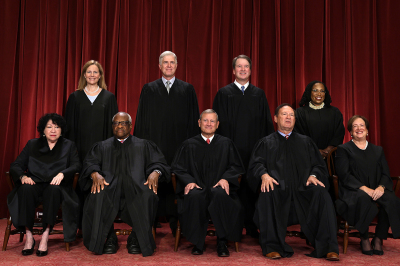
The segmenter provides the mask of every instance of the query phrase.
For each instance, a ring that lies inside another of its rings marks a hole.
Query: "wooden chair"
[[[12,222],[12,217],[9,215],[4,236],[3,246],[2,251],[6,251],[7,246],[9,238],[10,235],[19,234],[20,238],[19,242],[22,242],[24,237],[24,232],[19,230],[18,228],[12,230],[11,228]],[[13,190],[15,185],[12,178],[9,173],[10,172],[6,172],[6,179],[9,186],[11,190]],[[41,218],[39,215],[40,210],[36,212],[37,215],[34,222],[34,227],[42,227],[42,223]],[[39,235],[43,234],[43,228],[39,229],[35,228],[31,231],[33,235]],[[73,188],[75,189],[78,181],[79,175],[79,173],[76,173],[74,177],[73,184]],[[63,234],[63,230],[55,230],[53,229],[50,233],[50,235],[59,234]],[[59,214],[56,220],[56,224],[61,223],[63,218]],[[65,241],[66,251],[70,251],[70,243]],[[43,208],[41,204],[38,208],[39,209]],[[61,211],[61,206],[60,209]]]
[[[326,159],[329,175],[331,177],[336,174],[335,167],[335,159],[337,148],[338,147],[334,147],[328,154]]]
[[[355,228],[354,227],[349,225],[349,223],[339,215],[338,216],[338,236],[344,237],[343,238],[343,253],[346,254],[348,245],[348,241],[349,237],[360,237],[360,235],[358,231],[352,232],[350,231]],[[339,198],[338,193],[339,195],[338,187],[339,179],[337,175],[332,175],[336,199],[338,199]],[[400,189],[400,176],[396,176],[398,177],[392,177],[392,179],[395,184],[395,188],[394,191],[396,195]],[[372,238],[374,237],[374,233],[370,232],[369,233],[369,237]],[[393,234],[389,233],[388,236],[392,238],[393,238]],[[371,223],[371,225],[376,225],[376,223]],[[344,230],[341,233],[340,230]]]
[[[177,228],[175,238],[175,242],[174,251],[177,252],[180,240],[181,235],[181,231],[179,219],[177,223]],[[215,236],[215,228],[210,228],[210,226],[214,226],[213,225],[211,222],[209,225],[209,229],[207,231],[207,236]],[[176,183],[177,185],[176,175],[173,173],[171,173],[171,179],[173,186],[175,192],[176,190]],[[235,251],[238,252],[239,252],[239,242],[235,242]],[[240,184],[241,177],[240,175],[239,178],[239,182]],[[175,204],[177,204],[177,200],[175,198]]]

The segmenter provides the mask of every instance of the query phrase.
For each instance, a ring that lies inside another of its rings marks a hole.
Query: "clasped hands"
[[[229,195],[229,184],[227,180],[223,179],[220,179],[217,184],[212,187],[214,188],[218,186],[219,186],[226,191],[227,195]],[[188,184],[187,184],[184,190],[184,195],[187,195],[191,190],[195,188],[201,189],[203,188],[199,187],[196,183],[190,183]]]
[[[92,172],[91,177],[93,181],[91,189],[91,193],[95,194],[97,192],[98,194],[102,190],[104,190],[104,186],[108,186],[110,184],[106,181],[105,181],[104,177],[97,172]],[[160,174],[154,171],[149,176],[147,180],[144,184],[145,185],[149,187],[149,189],[152,189],[155,194],[157,194],[158,182],[159,176]]]
[[[274,190],[274,184],[277,185],[279,185],[279,183],[273,178],[267,174],[265,174],[261,176],[262,181],[261,188],[261,192],[268,192],[271,190],[269,189]],[[310,186],[308,185],[313,184],[316,186],[319,185],[323,187],[325,187],[325,185],[314,176],[309,176],[309,177],[306,183],[306,186]]]
[[[50,183],[50,185],[60,185],[60,184],[64,177],[64,175],[63,173],[59,173],[54,177]],[[27,176],[23,176],[21,180],[21,183],[24,184],[34,185],[35,183],[31,178]]]
[[[384,188],[380,186],[378,186],[375,190],[367,187],[365,186],[360,187],[360,189],[364,191],[366,193],[375,201],[379,199],[384,193]]]

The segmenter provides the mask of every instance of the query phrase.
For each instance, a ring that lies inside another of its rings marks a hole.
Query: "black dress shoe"
[[[118,248],[118,241],[117,237],[109,237],[104,245],[103,250],[103,254],[115,254],[117,252]]]
[[[44,251],[37,250],[36,253],[36,255],[40,257],[48,255],[48,250]]]
[[[362,250],[362,254],[367,255],[368,255],[372,256],[373,254],[373,250],[372,249],[370,250],[364,250],[362,244],[362,242],[360,242],[361,250]]]
[[[200,249],[195,246],[194,246],[191,252],[192,255],[202,255],[203,254],[203,250]]]
[[[371,242],[371,246],[373,250],[373,254],[377,255],[381,255],[380,256],[384,254],[384,251],[383,250],[379,250],[375,249],[375,247],[374,242],[375,244],[375,238],[373,238],[373,240]],[[382,248],[382,243],[381,246]]]
[[[129,236],[127,240],[127,245],[128,253],[131,254],[140,254],[141,252],[140,246],[135,233],[133,231]]]
[[[34,251],[35,243],[35,239],[33,239],[33,243],[31,249],[28,249],[22,250],[22,255],[26,256],[28,255],[32,255]]]
[[[222,241],[220,241],[219,243],[218,241],[217,248],[217,253],[219,257],[229,257],[230,255],[229,251],[227,247],[226,242]]]

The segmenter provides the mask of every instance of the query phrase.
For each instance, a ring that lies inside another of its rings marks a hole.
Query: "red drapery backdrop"
[[[144,84],[160,77],[158,66],[158,55],[165,50],[173,50],[178,56],[177,77],[194,85],[201,110],[211,107],[213,99],[218,89],[233,81],[231,61],[237,54],[246,54],[253,59],[251,82],[265,91],[272,111],[281,103],[288,102],[297,106],[307,83],[316,79],[324,81],[330,90],[334,105],[342,111],[346,122],[353,114],[361,114],[369,118],[371,124],[369,138],[371,142],[383,146],[387,157],[392,175],[400,175],[400,165],[395,163],[400,142],[396,135],[400,130],[400,124],[396,115],[400,93],[397,88],[400,56],[398,49],[400,45],[400,3],[396,0],[160,0],[0,0],[0,81],[1,87],[0,108],[1,112],[0,121],[3,128],[0,132],[0,170],[3,174],[30,138],[37,137],[36,126],[39,117],[48,112],[63,114],[68,97],[76,88],[82,65],[90,59],[98,60],[104,67],[106,80],[109,90],[115,94],[121,111],[126,111],[135,118],[141,89]],[[9,191],[2,173],[0,179],[0,217],[5,217],[7,212],[6,197]],[[347,133],[345,141],[350,140]]]

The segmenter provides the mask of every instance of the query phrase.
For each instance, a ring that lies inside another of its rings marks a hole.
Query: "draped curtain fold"
[[[400,6],[397,0],[211,0],[204,1],[185,0],[4,0],[0,2],[0,77],[1,91],[0,106],[3,129],[0,133],[0,172],[5,172],[30,138],[38,137],[36,126],[38,120],[44,113],[53,112],[63,114],[68,97],[76,89],[82,65],[90,59],[98,60],[103,66],[108,89],[116,95],[120,111],[127,111],[135,119],[141,89],[144,84],[160,77],[158,58],[162,51],[173,50],[178,56],[177,77],[194,85],[198,97],[200,110],[210,108],[217,90],[234,80],[232,73],[232,59],[239,54],[249,55],[253,60],[251,82],[265,91],[272,112],[280,103],[287,102],[297,107],[306,85],[313,80],[320,80],[326,83],[333,99],[333,105],[342,110],[345,122],[354,114],[364,115],[370,120],[369,141],[384,147],[392,174],[400,174],[400,165],[396,163],[397,152],[400,142],[396,135],[400,128],[399,120],[396,116],[399,93],[397,85],[400,39]],[[7,215],[6,196],[9,192],[2,173],[0,179],[0,218]],[[347,133],[345,141],[350,140]]]

